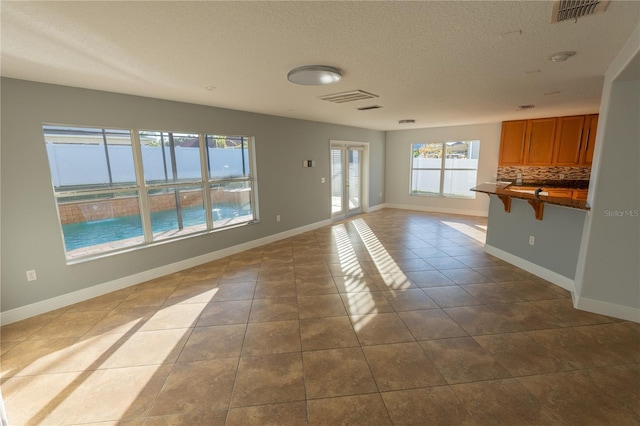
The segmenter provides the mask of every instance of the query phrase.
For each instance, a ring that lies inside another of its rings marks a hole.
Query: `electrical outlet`
[[[535,238],[532,234],[530,237],[529,235],[529,245],[532,245],[532,247],[535,243]]]
[[[281,218],[280,219],[280,215],[276,215],[276,221],[279,222],[280,222]]]
[[[321,184],[324,184],[325,183],[325,179],[323,176],[321,179]]]
[[[27,270],[26,273],[27,281],[33,281],[37,280],[37,275],[35,270]]]

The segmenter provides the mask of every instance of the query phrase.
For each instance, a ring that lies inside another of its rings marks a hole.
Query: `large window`
[[[413,144],[411,154],[411,178],[410,195],[424,195],[475,198],[475,192],[469,190],[477,184],[477,172],[480,141],[476,140],[462,141]]]
[[[144,131],[45,125],[43,129],[52,179],[68,260],[90,256],[186,235],[192,235],[250,222],[257,219],[254,192],[255,178],[250,137],[155,131]]]

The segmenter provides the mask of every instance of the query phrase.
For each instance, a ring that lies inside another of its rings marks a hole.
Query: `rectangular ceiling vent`
[[[553,3],[552,23],[568,20],[576,20],[582,17],[604,12],[607,6],[608,0],[555,0]]]
[[[373,106],[370,106],[360,107],[356,109],[360,111],[365,111],[378,109],[382,108],[382,106],[376,105],[371,105]]]
[[[353,90],[355,91],[344,92],[327,95],[319,97],[319,99],[330,102],[337,103],[344,103],[362,100],[376,98],[379,96],[360,90]]]

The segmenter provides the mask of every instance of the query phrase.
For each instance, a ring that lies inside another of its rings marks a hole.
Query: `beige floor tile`
[[[113,292],[78,303],[70,306],[66,312],[98,311],[110,311],[114,309],[135,290],[132,288],[127,288]]]
[[[269,281],[278,280],[295,281],[295,275],[294,270],[292,262],[291,265],[286,266],[282,266],[276,267],[271,264],[265,267],[264,264],[258,275],[258,281]]]
[[[416,285],[422,288],[452,286],[456,285],[455,283],[441,272],[437,271],[421,271],[417,272],[408,272],[407,275]]]
[[[423,351],[419,344],[414,342],[385,345],[368,346],[363,348],[364,353],[376,381],[378,388],[381,392],[386,391],[443,385],[447,384],[432,362]]]
[[[241,352],[246,328],[246,324],[236,324],[234,325],[228,325],[204,327],[196,327],[191,333],[178,359],[178,362],[185,362],[200,361],[212,359],[229,358],[238,358]]]
[[[58,354],[73,346],[78,338],[63,338],[56,339],[25,341],[19,344],[2,356],[0,367],[3,378],[21,375],[46,374],[50,368],[58,363]]]
[[[524,300],[530,301],[535,300],[546,300],[563,298],[564,296],[557,292],[552,290],[536,281],[532,280],[526,280],[524,281],[508,282],[500,283],[501,286],[505,288],[510,292],[518,296]]]
[[[367,426],[392,425],[384,404],[379,394],[375,394],[349,396],[334,398],[311,400],[307,403],[309,422],[309,426],[322,425],[330,426],[334,425]]]
[[[208,303],[213,301],[216,294],[219,290],[216,282],[215,284],[207,282],[202,283],[200,282],[194,282],[196,283],[180,284],[168,297],[163,304],[168,305],[184,304],[199,303]]]
[[[155,287],[151,287],[147,285],[143,287],[136,286],[135,290],[121,302],[118,306],[119,309],[140,307],[147,306],[159,306],[163,305],[168,297],[175,291],[178,286],[176,283],[172,285],[168,285]]]
[[[237,367],[237,359],[219,359],[215,360],[199,361],[174,364],[148,415],[153,416],[158,416],[188,413],[192,411],[227,410],[233,388]]]
[[[49,323],[32,334],[29,338],[34,340],[41,339],[66,338],[69,337],[79,337],[83,335],[108,314],[104,311],[91,311],[89,312],[76,312],[64,313],[53,319]]]
[[[298,279],[314,278],[323,277],[328,277],[332,276],[329,268],[326,263],[320,264],[307,264],[309,263],[301,264],[294,262],[295,272],[295,278]]]
[[[335,278],[331,277],[321,277],[315,278],[309,277],[311,278],[299,278],[295,280],[296,286],[296,294],[299,296],[309,296],[327,294],[334,294],[338,292],[335,282]]]
[[[256,281],[252,282],[240,282],[226,283],[222,282],[218,285],[217,290],[213,297],[212,301],[217,302],[241,300],[251,300],[253,297],[256,285]]]
[[[449,308],[444,309],[447,315],[451,318],[470,335],[497,334],[522,331],[521,323],[515,319],[507,315],[496,312],[489,307],[484,306],[473,306]]]
[[[229,325],[234,324],[247,324],[251,309],[252,301],[230,301],[228,302],[215,302],[209,303],[203,311],[196,325],[199,327],[204,326]]]
[[[410,331],[416,340],[425,340],[469,336],[466,332],[442,310],[436,309],[431,310],[424,310],[401,312],[398,314],[404,323]]]
[[[469,337],[425,341],[419,343],[449,384],[504,378],[510,377],[509,372],[505,369],[488,353],[476,342]]]
[[[379,290],[404,290],[418,287],[415,282],[412,281],[408,275],[403,272],[394,272],[392,273],[383,273],[369,274],[375,284]],[[415,274],[434,272],[436,271],[427,271],[425,272],[414,272]]]
[[[356,334],[361,345],[368,345],[385,344],[415,341],[413,336],[397,314],[393,313],[380,313],[382,314],[359,315],[354,315],[350,317]]]
[[[298,308],[297,299],[294,297],[275,297],[277,298],[259,299],[254,300],[252,304],[249,320],[251,322],[264,322],[290,320],[298,319]]]
[[[286,402],[301,401],[305,399],[302,358],[301,353],[287,353],[241,358],[239,365],[231,402],[231,408],[247,406]]]
[[[106,335],[106,337],[120,337],[109,349],[108,355],[98,368],[114,368],[173,363],[177,359],[191,333],[191,329],[172,329],[168,330],[141,331],[131,335]]]
[[[458,285],[469,285],[471,284],[486,283],[490,281],[487,278],[470,268],[463,267],[458,269],[444,269],[440,271],[440,272]]]
[[[294,426],[298,425],[303,426],[307,425],[307,410],[305,401],[296,402],[264,405],[248,407],[232,408],[228,413],[226,422],[226,426],[253,426],[276,425],[287,425]]]
[[[139,331],[161,330],[166,329],[185,328],[194,327],[197,323],[201,315],[210,305],[205,303],[189,304],[166,305],[157,310],[141,327]]]
[[[504,286],[497,283],[486,283],[484,284],[461,285],[462,288],[477,299],[486,304],[505,303],[522,302],[525,300],[511,292]]]
[[[528,274],[518,268],[508,265],[510,266],[492,266],[476,267],[473,269],[493,282],[508,282],[526,280],[529,278]]]
[[[252,323],[247,326],[242,352],[242,357],[282,353],[301,352],[300,333],[300,329],[298,320],[291,320],[289,321],[283,321]]]
[[[312,399],[366,393],[377,392],[377,387],[366,360],[360,348],[342,348],[307,352],[303,352],[304,370],[304,376],[307,398]]]
[[[36,332],[58,317],[61,313],[52,314],[44,314],[33,317],[7,325],[0,327],[0,338],[2,342],[6,342],[23,341],[28,339]]]
[[[438,257],[434,258],[427,259],[427,263],[437,270],[441,271],[449,269],[459,269],[464,268],[468,266],[452,257]]]
[[[160,307],[156,306],[146,306],[148,307],[128,308],[117,308],[109,313],[89,330],[88,330],[84,337],[103,334],[118,334],[137,331],[152,317],[156,314]]]
[[[334,277],[335,285],[339,293],[343,294],[344,293],[372,292],[380,290],[374,279],[366,273],[360,276],[342,277]]]
[[[220,284],[227,283],[237,283],[256,282],[258,278],[259,272],[259,267],[252,267],[237,267],[233,269],[227,268],[223,274],[220,279]]]
[[[394,424],[418,426],[429,425],[473,425],[477,424],[456,396],[448,386],[434,387],[381,393],[384,403]]]
[[[564,298],[565,299],[546,300],[534,301],[530,302],[538,308],[554,318],[558,320],[566,326],[575,326],[596,324],[614,322],[614,319],[601,315],[579,310],[574,308],[570,299]]]

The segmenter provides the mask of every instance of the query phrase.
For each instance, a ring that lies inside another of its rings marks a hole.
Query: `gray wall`
[[[524,200],[512,198],[510,213],[505,212],[503,204],[496,196],[491,196],[486,240],[487,244],[502,250],[573,280],[575,275],[586,211],[545,204],[542,221],[535,219],[534,212],[531,206]],[[529,245],[529,238],[532,234],[536,238],[533,246]]]
[[[383,132],[140,97],[3,78],[1,82],[1,243],[2,247],[1,270],[2,312],[71,292],[303,226],[330,219],[330,184],[320,184],[321,176],[330,182],[329,140],[370,142],[369,206],[374,206],[384,202],[378,194],[384,190],[384,166],[385,136]],[[259,223],[72,265],[66,265],[61,232],[59,227],[41,127],[42,123],[49,123],[143,129],[249,135],[255,137],[260,217]],[[38,281],[26,282],[25,270],[37,269]],[[302,159],[316,160],[316,168],[302,168]],[[281,214],[281,222],[274,221],[277,214]]]
[[[640,321],[640,121],[640,25],[605,75],[605,83],[603,94],[592,177],[590,187],[592,214],[585,224],[585,233],[580,259],[577,287],[580,299],[628,308],[636,312],[629,315]]]

